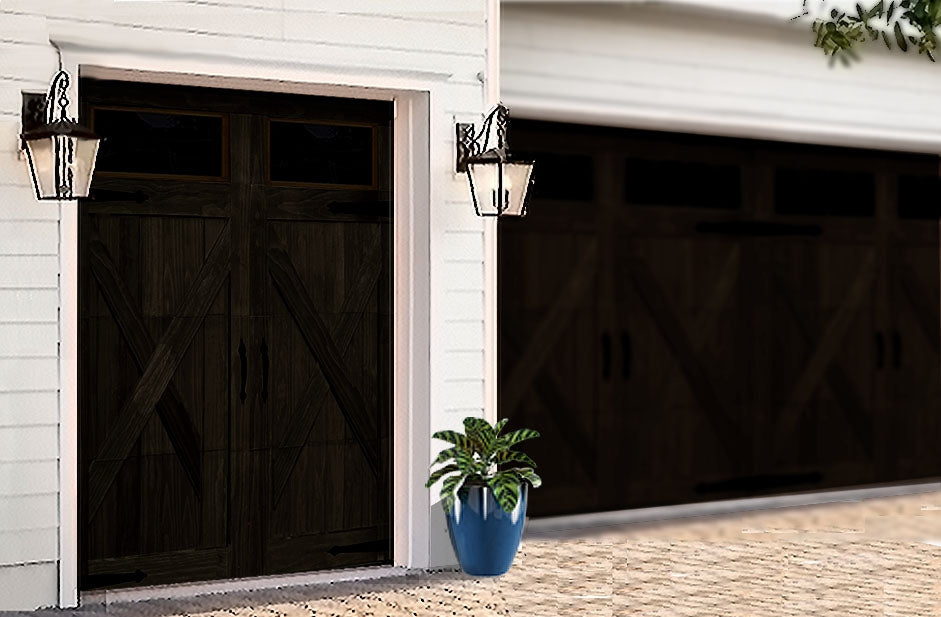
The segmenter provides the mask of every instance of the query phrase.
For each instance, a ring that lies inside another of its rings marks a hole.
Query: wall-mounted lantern
[[[531,179],[534,162],[515,160],[507,150],[507,129],[508,109],[499,103],[484,120],[480,133],[475,135],[474,124],[457,123],[457,159],[456,170],[467,174],[475,209],[478,216],[526,216],[525,200]],[[492,144],[491,137],[495,132],[496,143]]]
[[[24,115],[23,121],[24,131],[20,136],[27,155],[30,171],[37,198],[41,200],[72,200],[88,196],[98,150],[100,138],[89,129],[67,117],[69,77],[67,72],[60,70],[53,79],[44,107],[45,114],[44,123],[37,125]],[[56,105],[60,110],[56,118]]]

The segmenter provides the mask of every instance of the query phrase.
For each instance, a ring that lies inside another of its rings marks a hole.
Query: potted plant
[[[454,431],[439,431],[432,436],[452,445],[439,453],[432,466],[443,465],[429,475],[426,488],[442,478],[441,502],[445,510],[450,538],[462,569],[470,575],[495,576],[503,574],[508,570],[518,549],[524,524],[528,486],[539,487],[542,481],[534,470],[536,464],[528,455],[511,449],[520,442],[540,436],[536,430],[522,429],[500,435],[508,420],[501,420],[494,426],[482,418],[469,417],[464,420],[465,433]]]

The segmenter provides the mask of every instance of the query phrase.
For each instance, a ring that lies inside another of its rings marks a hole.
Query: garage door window
[[[538,151],[518,152],[520,160],[535,160],[539,163],[533,171],[532,199],[586,202],[594,201],[595,191],[594,163],[591,156],[586,154],[575,154],[553,153]]]
[[[269,151],[270,179],[272,183],[306,184],[376,188],[375,132],[371,125],[347,125],[324,123],[307,123],[288,121],[271,121],[269,125]]]
[[[930,176],[902,175],[898,181],[898,217],[904,219],[938,219],[941,214],[941,178]]]
[[[630,205],[725,209],[739,209],[741,205],[741,185],[740,170],[738,166],[706,163],[697,161],[651,160],[640,158],[627,158],[624,168],[625,201]]]
[[[228,175],[226,156],[227,129],[226,116],[219,114],[98,107],[91,110],[93,130],[103,137],[95,171],[108,175],[204,178],[220,179]]]
[[[850,217],[872,217],[875,211],[875,188],[873,175],[869,173],[833,170],[781,168],[775,171],[774,186],[775,213],[790,215],[835,216]]]

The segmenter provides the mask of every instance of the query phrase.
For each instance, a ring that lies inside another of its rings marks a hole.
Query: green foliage
[[[883,0],[879,0],[867,9],[856,3],[854,12],[832,8],[827,18],[815,18],[810,26],[815,35],[814,45],[819,48],[834,61],[838,59],[845,65],[859,58],[857,50],[861,45],[881,40],[889,49],[896,47],[906,53],[911,46],[934,62],[937,43],[936,29],[941,23],[941,0],[894,0],[887,3]],[[803,18],[809,15],[808,3],[814,0],[803,0],[803,12],[796,18]],[[820,0],[822,5],[827,0]]]
[[[522,483],[527,482],[535,488],[541,486],[541,480],[534,470],[536,463],[524,453],[512,449],[516,444],[540,436],[536,430],[520,429],[507,434],[500,435],[508,420],[499,420],[495,426],[480,418],[469,417],[464,420],[465,434],[454,431],[439,431],[432,436],[453,445],[439,453],[431,466],[443,465],[430,474],[426,487],[431,487],[434,483],[443,478],[441,493],[442,504],[447,512],[452,508],[458,491],[468,482],[486,485],[492,490],[497,501],[506,512],[512,511],[518,503]]]

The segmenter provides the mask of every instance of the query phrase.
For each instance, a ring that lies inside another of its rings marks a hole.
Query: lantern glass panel
[[[479,214],[483,216],[496,216],[500,214],[502,202],[498,193],[498,188],[501,164],[495,161],[490,162],[468,163],[467,170],[474,202]]]
[[[80,138],[75,140],[75,144],[73,166],[73,197],[87,197],[89,193],[90,183],[93,175],[97,153],[100,141],[99,139]]]
[[[524,213],[525,200],[533,167],[533,163],[504,163],[503,168],[503,177],[504,201],[502,205],[503,215],[520,216]]]
[[[37,196],[41,198],[48,198],[56,196],[55,179],[55,137],[47,137],[27,141],[26,145],[29,164],[36,183]]]

